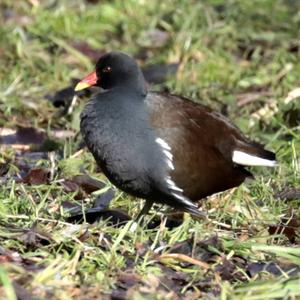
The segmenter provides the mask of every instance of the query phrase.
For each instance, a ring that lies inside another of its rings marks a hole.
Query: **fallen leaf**
[[[96,191],[100,190],[106,186],[107,185],[103,182],[94,178],[90,177],[90,176],[86,174],[84,175],[78,175],[74,176],[71,180],[83,189],[86,193],[90,194]]]
[[[109,207],[110,202],[114,199],[115,195],[115,191],[112,189],[110,189],[105,192],[99,195],[96,199],[94,203],[94,208],[103,209],[105,209]]]
[[[50,181],[50,173],[49,169],[43,168],[34,168],[33,170],[32,168],[22,180],[23,182],[31,185],[35,185],[48,184]]]
[[[127,300],[129,299],[127,295],[127,291],[123,289],[119,289],[121,288],[112,290],[110,297],[111,300]]]
[[[70,201],[66,200],[61,203],[61,205],[66,212],[71,213],[71,214],[76,212],[77,213],[81,211],[82,207],[79,205]]]
[[[75,193],[77,194],[73,197],[77,200],[81,200],[87,197],[85,193],[77,183],[71,180],[66,179],[60,182],[60,183],[63,187],[65,192],[68,193]]]
[[[9,145],[17,144],[26,145],[34,144],[37,145],[42,145],[44,141],[45,141],[47,136],[45,132],[32,127],[19,127],[16,129],[0,128],[0,144]]]
[[[276,234],[282,234],[286,236],[289,240],[291,243],[295,243],[297,235],[300,231],[300,219],[299,219],[295,216],[291,217],[293,218],[282,218],[279,224],[269,226],[269,232],[271,235]]]
[[[34,226],[35,227],[33,227],[29,229],[22,229],[22,233],[18,236],[18,239],[28,246],[32,246],[37,247],[41,245],[49,245],[53,240],[49,233],[46,232],[41,230]]]
[[[215,271],[218,272],[222,279],[222,280],[226,280],[231,282],[240,281],[244,281],[247,279],[244,274],[241,270],[245,269],[246,265],[246,260],[239,257],[235,256],[230,259],[228,259],[224,256],[223,255],[221,263],[219,264],[215,267]]]
[[[300,188],[289,187],[285,187],[284,189],[278,192],[274,195],[274,198],[281,200],[293,200],[300,199]]]
[[[77,192],[79,189],[80,188],[78,184],[71,180],[66,180],[68,179],[61,181],[60,183],[64,188],[65,192],[70,193]]]
[[[253,277],[262,272],[266,272],[272,274],[276,276],[284,276],[289,273],[289,276],[295,276],[299,274],[300,272],[300,268],[298,265],[292,264],[283,264],[279,262],[255,262],[253,263],[249,263],[247,267],[247,272],[251,275],[249,276]]]
[[[22,178],[24,178],[28,173],[31,169],[35,169],[35,165],[36,166],[38,161],[42,159],[47,159],[48,157],[48,153],[46,152],[18,152],[15,154],[15,158],[12,162],[18,169],[18,176]]]
[[[118,277],[117,281],[117,285],[120,287],[125,289],[126,290],[131,287],[141,282],[141,276],[136,273],[132,270],[128,270],[125,272],[121,272]]]
[[[172,268],[167,267],[163,264],[159,264],[159,268],[160,268],[163,274],[163,275],[159,277],[161,282],[170,289],[174,290],[176,293],[180,294],[181,289],[192,280],[190,275],[187,273],[178,271]]]
[[[37,263],[36,260],[32,260],[25,255],[25,257],[22,256],[19,252],[3,248],[4,247],[0,246],[0,263],[3,262],[12,262],[18,266],[22,266],[25,270],[30,271],[35,271],[40,270],[44,268],[43,264],[39,263]],[[23,229],[21,228],[6,228],[11,232],[16,233],[20,232],[22,235]],[[18,233],[16,236],[18,239]]]

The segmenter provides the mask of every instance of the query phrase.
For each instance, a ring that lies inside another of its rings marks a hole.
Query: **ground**
[[[0,299],[276,299],[295,299],[300,297],[300,238],[299,234],[300,166],[300,76],[300,2],[290,0],[229,0],[208,0],[198,1],[176,0],[76,1],[30,0],[24,1],[2,0],[0,6],[0,183]],[[169,90],[210,106],[228,116],[246,134],[277,153],[279,166],[275,168],[251,168],[256,178],[235,189],[201,200],[201,207],[210,214],[207,220],[198,221],[187,215],[171,214],[172,221],[166,222],[162,209],[154,208],[146,219],[146,224],[133,229],[133,222],[127,220],[136,216],[143,203],[114,188],[106,179],[83,144],[79,131],[79,115],[91,92],[80,93],[76,103],[72,103],[74,83],[92,70],[95,62],[100,55],[111,50],[121,50],[134,56],[144,69],[146,77],[154,90]],[[105,202],[109,203],[111,209],[103,209]],[[118,225],[118,218],[126,221]],[[107,221],[108,216],[113,217],[112,222]]]

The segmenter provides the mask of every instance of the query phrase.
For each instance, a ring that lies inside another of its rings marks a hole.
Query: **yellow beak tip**
[[[91,86],[87,83],[83,82],[80,82],[75,86],[74,91],[76,92],[87,88]]]

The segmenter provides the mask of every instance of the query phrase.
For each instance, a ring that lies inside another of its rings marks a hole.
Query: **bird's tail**
[[[247,166],[263,166],[274,167],[278,165],[276,159],[276,155],[272,152],[264,149],[260,144],[254,143],[243,143],[241,141],[233,151],[232,156],[232,161],[240,165]]]
[[[207,218],[207,213],[204,212],[199,210],[197,206],[195,204],[191,203],[191,205],[187,206],[187,205],[183,207],[183,210],[188,213],[198,218],[205,219]]]

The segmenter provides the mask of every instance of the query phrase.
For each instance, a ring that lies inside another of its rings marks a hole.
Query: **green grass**
[[[75,193],[67,193],[60,184],[60,180],[85,172],[110,184],[97,169],[92,157],[86,150],[79,156],[75,156],[81,136],[60,140],[54,164],[54,178],[51,184],[28,185],[19,181],[16,176],[21,168],[19,161],[28,164],[30,160],[13,148],[1,146],[0,163],[10,163],[6,183],[0,186],[0,298],[13,300],[22,287],[38,299],[91,299],[119,292],[127,293],[127,299],[214,299],[297,299],[300,295],[299,274],[291,272],[300,265],[299,234],[299,221],[294,224],[293,242],[283,231],[284,225],[271,235],[268,228],[292,217],[297,221],[299,217],[299,199],[288,201],[278,200],[274,195],[285,187],[295,188],[300,186],[300,158],[299,97],[287,103],[288,93],[300,86],[299,2],[286,0],[225,1],[219,0],[191,1],[184,0],[148,1],[100,1],[96,4],[90,4],[85,1],[15,1],[3,0],[0,6],[0,128],[33,127],[44,129],[51,137],[56,130],[67,129],[77,133],[79,114],[87,99],[80,99],[73,114],[62,118],[44,96],[69,85],[71,78],[81,78],[94,68],[90,58],[74,47],[74,43],[84,42],[94,49],[124,51],[136,56],[146,55],[146,60],[140,60],[141,65],[180,62],[179,72],[164,83],[173,92],[184,95],[226,113],[246,134],[266,144],[268,149],[276,151],[281,166],[275,169],[253,168],[257,180],[244,184],[236,189],[212,196],[203,202],[203,208],[209,212],[209,220],[197,222],[187,215],[179,228],[167,229],[163,222],[156,230],[138,227],[136,231],[131,231],[131,222],[117,228],[103,221],[90,225],[85,223],[77,225],[66,222],[66,213],[62,208],[63,201],[77,203],[84,208],[90,206],[97,194],[86,195],[84,201],[76,199]],[[110,206],[120,208],[135,217],[143,203],[118,191]],[[155,28],[167,32],[168,40],[159,47],[151,47],[149,32]],[[251,275],[248,266],[257,263],[274,263],[283,270],[275,274],[268,269]],[[187,240],[191,240],[191,248],[185,248],[185,257],[161,258],[161,255],[173,252],[172,247],[181,242],[187,247]],[[45,158],[34,161],[35,166],[51,168],[51,160]],[[209,264],[209,270],[199,267],[197,260]],[[252,97],[258,96],[247,104],[240,104],[248,97]],[[187,257],[195,259],[194,263],[186,262]],[[296,124],[289,117],[296,114]]]

